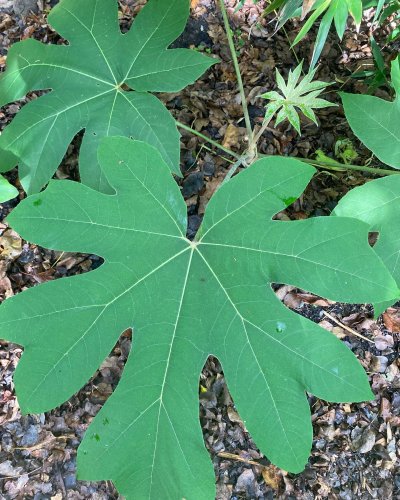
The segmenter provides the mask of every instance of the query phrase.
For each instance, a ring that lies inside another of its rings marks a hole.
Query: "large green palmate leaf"
[[[0,137],[0,172],[7,171],[19,163],[21,182],[28,193],[38,192],[49,180],[60,163],[73,137],[85,128],[79,159],[81,180],[93,188],[108,192],[107,183],[95,159],[100,139],[105,136],[124,135],[150,143],[157,148],[172,171],[179,176],[180,137],[173,118],[159,100],[149,92],[174,92],[195,81],[216,60],[187,49],[166,49],[184,29],[189,11],[189,0],[150,0],[137,16],[130,31],[125,34],[120,33],[116,0],[63,0],[49,13],[48,22],[68,41],[69,45],[45,45],[32,39],[15,44],[7,56],[7,70],[0,80],[0,105],[20,99],[30,90],[53,89],[49,93],[31,102],[22,109]]]
[[[345,114],[348,121],[355,135],[383,162],[395,168],[400,168],[400,56],[392,62],[392,84],[396,91],[396,99],[392,102],[388,101],[372,96],[341,93]]]
[[[398,284],[400,284],[400,228],[398,222],[400,218],[400,175],[393,175],[371,181],[364,185],[353,189],[342,198],[333,212],[334,216],[354,217],[365,222],[369,225],[370,231],[379,233],[374,249],[386,266]],[[375,305],[375,313],[379,314],[394,302],[394,300],[389,302]]]
[[[5,301],[0,308],[0,335],[26,348],[15,374],[16,393],[23,412],[41,412],[56,407],[81,388],[107,356],[124,330],[133,327],[133,346],[120,383],[90,427],[78,452],[78,478],[90,480],[111,479],[126,498],[165,498],[212,499],[215,495],[213,470],[203,442],[198,413],[198,377],[208,356],[213,353],[221,361],[227,382],[240,415],[262,451],[277,465],[294,473],[304,469],[313,439],[310,412],[305,390],[330,401],[359,401],[372,398],[366,375],[351,351],[330,333],[310,321],[288,310],[276,297],[270,286],[272,282],[288,283],[336,300],[362,302],[391,300],[399,292],[394,281],[367,242],[368,225],[351,218],[330,217],[288,222],[270,219],[301,193],[315,169],[290,158],[270,158],[261,160],[220,188],[210,201],[203,222],[194,243],[185,238],[187,221],[185,202],[159,153],[149,145],[124,138],[106,138],[100,147],[99,161],[115,194],[105,195],[73,181],[51,181],[46,191],[26,198],[7,219],[24,238],[49,248],[100,254],[106,262],[94,272],[42,284]]]

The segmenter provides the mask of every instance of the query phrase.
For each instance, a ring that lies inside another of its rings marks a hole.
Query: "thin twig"
[[[247,132],[250,141],[252,134],[252,130],[250,118],[248,110],[246,98],[238,61],[236,51],[234,44],[231,30],[225,6],[224,0],[219,0],[222,15],[226,33],[233,62],[238,83],[243,111]]]
[[[324,315],[330,319],[339,326],[348,332],[370,343],[374,344],[375,343],[366,337],[347,326],[342,323],[330,314],[325,311],[323,311]]]
[[[260,463],[253,460],[249,460],[241,457],[239,455],[226,452],[220,452],[216,455],[222,458],[225,458],[242,462],[250,465],[254,465],[258,466],[265,467],[264,465]]]

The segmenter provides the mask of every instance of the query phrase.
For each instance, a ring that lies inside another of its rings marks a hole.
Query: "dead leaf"
[[[229,149],[233,146],[237,146],[239,142],[239,130],[235,125],[231,124],[229,124],[226,130],[222,144],[223,146],[224,147]]]
[[[219,177],[215,178],[211,178],[207,183],[206,181],[206,186],[204,194],[200,196],[199,203],[199,207],[198,211],[199,215],[203,215],[205,213],[205,209],[208,202],[211,198],[213,194],[216,190],[221,184],[223,180]]]
[[[228,416],[231,422],[237,423],[243,427],[245,430],[245,427],[238,413],[230,406],[227,411]]]
[[[10,229],[7,229],[0,238],[0,260],[6,260],[10,261],[16,259],[22,252],[22,241],[19,235],[14,231]]]
[[[388,331],[392,333],[400,333],[400,313],[399,309],[395,308],[388,308],[386,312],[383,315],[383,321]]]
[[[394,347],[394,340],[392,336],[388,335],[379,335],[374,338],[375,346],[378,350],[382,351],[390,347]]]
[[[261,470],[265,484],[275,490],[278,490],[280,486],[282,479],[282,477],[279,469],[273,465],[269,465],[271,466],[265,467]]]
[[[303,0],[302,12],[301,16],[301,20],[303,20],[307,15],[310,11],[313,6],[316,2],[316,0]]]
[[[371,428],[361,429],[357,426],[352,432],[351,436],[352,438],[352,449],[360,453],[367,453],[372,450],[373,446],[375,445],[376,437],[374,433]]]

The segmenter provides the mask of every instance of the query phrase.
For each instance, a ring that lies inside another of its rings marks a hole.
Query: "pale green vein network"
[[[98,157],[114,194],[106,195],[72,181],[52,181],[47,189],[22,201],[9,218],[10,225],[26,239],[47,248],[96,254],[104,258],[104,264],[94,272],[45,283],[5,301],[0,308],[0,331],[6,331],[10,341],[26,347],[14,379],[22,410],[45,411],[63,402],[82,387],[109,354],[123,331],[133,329],[132,348],[119,384],[89,427],[78,453],[78,477],[87,480],[111,479],[126,499],[194,498],[215,499],[214,474],[204,443],[198,416],[198,379],[208,355],[216,355],[221,362],[229,389],[242,420],[264,454],[283,469],[299,473],[307,460],[313,437],[306,391],[331,401],[361,400],[371,398],[367,377],[351,351],[330,333],[283,307],[270,288],[271,281],[309,287],[310,292],[331,291],[333,300],[385,300],[397,294],[397,286],[368,243],[368,226],[351,218],[319,218],[307,221],[284,222],[271,220],[274,214],[284,208],[286,200],[300,195],[314,171],[296,160],[268,158],[255,164],[219,189],[209,203],[204,218],[204,233],[199,242],[186,240],[187,208],[179,190],[159,152],[145,143],[113,136],[102,141]],[[355,269],[351,259],[337,257],[347,254],[361,261]],[[275,329],[279,323],[287,324],[284,333]]]
[[[182,0],[172,3],[168,0],[149,0],[134,21],[131,33],[122,34],[119,29],[116,3],[110,0],[62,0],[50,13],[49,19],[68,41],[69,45],[45,45],[30,39],[15,44],[9,52],[6,70],[0,79],[0,103],[5,104],[22,98],[31,90],[49,90],[47,94],[27,103],[0,135],[0,171],[4,172],[20,164],[21,168],[20,176],[22,185],[29,194],[39,192],[52,176],[62,160],[69,144],[77,133],[84,130],[79,165],[82,182],[104,193],[111,192],[104,175],[95,159],[101,138],[110,135],[119,135],[145,141],[159,149],[171,171],[179,176],[180,137],[174,120],[160,100],[149,93],[178,91],[195,80],[217,61],[200,53],[186,49],[168,49],[169,46],[184,28],[189,12],[189,0]],[[149,60],[155,60],[151,75],[147,75]],[[130,103],[129,108],[124,107],[119,98],[120,94]],[[157,69],[157,57],[161,53],[166,55]],[[155,49],[149,41],[162,40]],[[171,23],[176,23],[173,34],[168,30]],[[60,117],[49,128],[48,123],[54,117]],[[134,67],[137,75],[130,74]],[[174,78],[179,71],[179,79]]]

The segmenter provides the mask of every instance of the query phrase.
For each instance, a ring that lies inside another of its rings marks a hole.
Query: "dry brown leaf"
[[[0,260],[13,260],[21,255],[22,249],[22,241],[19,235],[14,231],[10,229],[7,229],[0,238]]]
[[[237,423],[245,429],[245,428],[244,424],[239,415],[234,409],[230,406],[227,411],[228,416],[231,422],[236,423]]]
[[[264,480],[265,484],[275,490],[278,490],[282,481],[282,476],[279,469],[273,465],[269,465],[271,466],[263,467],[263,468],[261,472]]]
[[[400,333],[400,311],[396,308],[388,308],[386,312],[383,315],[383,321],[388,331],[392,333]]]
[[[303,0],[302,12],[301,16],[301,20],[303,20],[307,15],[310,11],[313,6],[316,2],[316,0]]]
[[[206,181],[206,186],[204,194],[200,196],[199,203],[199,207],[198,211],[199,215],[203,215],[205,212],[206,206],[208,202],[211,198],[213,194],[220,185],[221,185],[222,179],[218,177],[214,178],[211,178],[207,183]]]
[[[233,146],[237,146],[239,142],[239,130],[235,125],[231,124],[229,124],[226,130],[223,141],[222,145],[226,148],[230,149]]]

